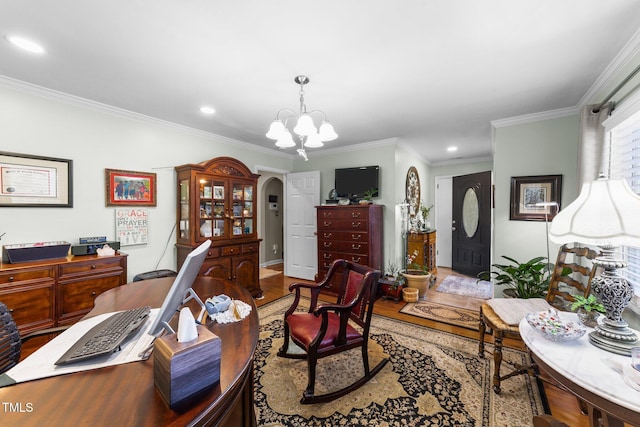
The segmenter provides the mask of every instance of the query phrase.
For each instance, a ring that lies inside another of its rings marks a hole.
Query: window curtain
[[[583,183],[595,181],[601,172],[608,174],[608,162],[609,158],[605,138],[605,130],[602,124],[610,114],[613,103],[607,103],[602,106],[598,112],[594,112],[596,105],[586,105],[581,109],[578,157],[577,183],[579,192]]]

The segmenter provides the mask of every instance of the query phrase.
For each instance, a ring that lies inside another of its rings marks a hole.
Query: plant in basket
[[[404,277],[399,273],[398,265],[394,262],[390,261],[387,265],[385,272],[385,276],[383,281],[381,281],[381,285],[383,296],[394,299],[397,302],[400,298],[402,294],[402,289],[404,285],[405,281]]]
[[[589,294],[587,298],[581,295],[575,295],[574,300],[571,306],[571,310],[576,311],[580,320],[585,326],[594,327],[597,325],[597,320],[601,313],[606,313],[606,310],[603,304],[598,301],[595,295]]]

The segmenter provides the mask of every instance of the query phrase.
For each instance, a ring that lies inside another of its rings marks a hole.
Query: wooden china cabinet
[[[241,161],[228,157],[219,157],[196,164],[188,164],[176,167],[178,181],[177,198],[177,242],[178,268],[181,267],[187,255],[196,247],[209,238],[212,242],[211,247],[200,271],[199,275],[226,279],[246,288],[254,298],[261,298],[263,293],[259,283],[259,243],[256,230],[257,218],[256,187],[259,175],[252,173]]]

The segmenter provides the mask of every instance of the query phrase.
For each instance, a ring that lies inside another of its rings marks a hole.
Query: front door
[[[284,254],[285,265],[284,275],[313,281],[317,271],[317,236],[316,211],[315,206],[320,205],[320,172],[315,170],[310,172],[290,173],[286,175],[286,192],[285,243]]]
[[[487,171],[463,176],[457,176],[453,178],[452,229],[452,269],[457,272],[474,277],[480,272],[490,270],[491,224],[491,172]]]

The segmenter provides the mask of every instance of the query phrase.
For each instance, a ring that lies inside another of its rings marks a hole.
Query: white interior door
[[[315,206],[320,205],[320,172],[315,170],[310,172],[290,173],[286,175],[285,201],[286,199],[285,222],[284,275],[313,281],[317,271],[317,236],[316,211]]]
[[[452,176],[446,177],[436,177],[436,199],[435,203],[436,217],[436,265],[442,267],[451,268],[452,264],[452,235],[451,231],[452,215]]]

